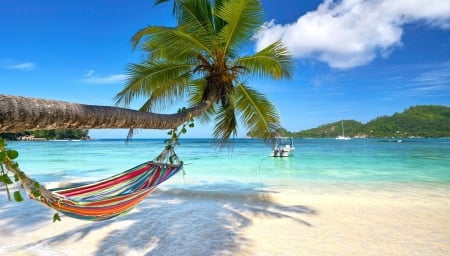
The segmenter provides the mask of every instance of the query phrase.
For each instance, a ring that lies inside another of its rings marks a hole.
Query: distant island
[[[88,135],[89,130],[85,129],[55,129],[51,130],[47,130],[27,131],[20,133],[0,133],[0,137],[9,140],[35,141],[56,140],[89,140],[90,138]]]
[[[334,138],[342,134],[341,122],[343,122],[345,130],[345,135],[354,138],[413,138],[417,137],[432,138],[437,138],[450,137],[450,107],[434,105],[422,105],[408,108],[404,112],[396,113],[391,116],[386,116],[378,117],[364,124],[354,120],[340,120],[333,123],[322,125],[316,128],[296,132],[292,132],[282,129],[281,133],[286,136],[301,138]]]
[[[295,132],[289,131],[283,128],[280,131],[281,136],[300,138],[335,138],[342,134],[342,124],[344,125],[345,135],[352,138],[450,138],[450,107],[435,105],[420,105],[411,107],[400,113],[395,113],[391,116],[386,116],[378,117],[365,124],[354,120],[341,120],[320,126],[316,128]],[[258,137],[251,134],[247,134],[248,137]]]

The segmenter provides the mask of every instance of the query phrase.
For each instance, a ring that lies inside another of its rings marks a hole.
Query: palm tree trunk
[[[131,128],[154,129],[171,129],[176,127],[187,121],[192,117],[198,116],[204,111],[211,106],[213,101],[207,100],[199,105],[174,114],[161,114],[151,113],[116,107],[108,106],[87,105],[60,101],[5,95],[0,95],[0,132],[18,132],[30,130],[71,129],[90,129],[113,128]]]

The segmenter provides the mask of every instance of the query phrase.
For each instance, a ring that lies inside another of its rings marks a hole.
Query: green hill
[[[284,131],[285,136],[299,137],[314,138],[322,138],[337,137],[338,135],[342,135],[342,127],[341,120],[333,123],[322,125],[316,128],[306,130],[294,133],[286,131]],[[343,120],[345,132],[345,136],[352,136],[360,131],[364,125],[362,123],[352,120]]]
[[[411,107],[400,113],[396,113],[391,116],[383,116],[374,119],[365,124],[352,120],[343,120],[346,136],[355,137],[435,137],[450,137],[450,107],[429,105]],[[283,130],[284,135],[287,136],[311,138],[332,138],[342,134],[341,121],[323,125],[316,128],[305,130],[298,132],[291,132]]]
[[[9,140],[42,140],[40,139],[49,140],[72,139],[85,139],[83,140],[89,139],[88,134],[89,130],[79,129],[55,129],[53,130],[47,130],[27,131],[19,133],[0,133],[0,137]]]

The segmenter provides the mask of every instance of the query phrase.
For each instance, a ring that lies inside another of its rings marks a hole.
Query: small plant
[[[0,186],[3,182],[8,198],[8,200],[11,201],[11,194],[9,186],[16,182],[27,180],[32,180],[27,178],[25,174],[19,169],[19,164],[15,161],[19,155],[18,151],[12,149],[8,149],[4,139],[0,137]],[[41,195],[40,188],[40,183],[33,181],[31,188],[28,188],[29,193],[36,199],[40,199]],[[18,190],[13,192],[13,197],[16,202],[20,202],[24,201],[21,192]],[[61,220],[57,212],[53,217],[53,222]],[[14,182],[10,177],[10,172],[13,172]]]
[[[11,194],[9,186],[16,182],[20,180],[19,176],[20,172],[18,168],[18,163],[14,159],[18,158],[19,154],[16,150],[6,148],[7,144],[5,142],[3,138],[0,138],[0,184],[3,183],[5,187],[9,202],[11,199]],[[15,191],[13,194],[14,200],[18,202],[24,201],[20,191]],[[9,174],[9,170],[14,170],[14,181],[10,178]]]
[[[11,196],[8,185],[18,182],[26,178],[25,174],[19,169],[19,164],[14,160],[18,158],[19,154],[16,150],[6,148],[7,144],[5,142],[3,138],[0,138],[0,182],[4,184],[7,192],[8,198],[11,202]],[[30,189],[31,194],[36,198],[40,198],[40,184],[33,181],[33,185]],[[24,201],[20,191],[15,191],[13,194],[15,201],[19,202]],[[14,182],[11,179],[9,175],[10,170],[14,175]]]
[[[194,126],[194,121],[192,117],[192,115],[189,120],[184,123],[181,127],[178,127],[174,128],[168,132],[170,139],[165,140],[166,145],[165,149],[157,158],[158,161],[163,161],[168,160],[169,163],[172,164],[176,162],[181,162],[175,152],[174,149],[176,145],[179,145],[179,139],[181,135],[186,133],[187,132],[187,128],[193,128]],[[178,112],[183,111],[185,111],[185,108],[181,108]]]

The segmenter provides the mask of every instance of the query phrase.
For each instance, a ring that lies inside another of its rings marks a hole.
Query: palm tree
[[[147,27],[136,33],[133,38],[134,47],[140,46],[148,55],[148,59],[139,64],[130,64],[128,68],[130,78],[126,86],[117,96],[117,102],[128,106],[131,101],[141,96],[149,97],[139,111],[115,107],[90,105],[6,95],[0,95],[0,132],[20,132],[26,130],[60,129],[123,128],[172,129],[197,116],[206,121],[214,116],[216,125],[214,135],[224,140],[235,133],[237,128],[237,113],[251,133],[266,138],[273,137],[279,127],[279,118],[274,106],[261,94],[247,85],[245,79],[252,76],[278,78],[289,78],[292,65],[290,57],[286,49],[280,42],[276,42],[264,49],[252,55],[237,56],[238,50],[245,46],[252,34],[262,22],[262,8],[258,0],[174,0],[174,11],[180,25],[174,28],[160,27]],[[155,108],[168,105],[186,96],[193,107],[172,114],[145,113]],[[156,4],[168,1],[160,0]]]
[[[201,109],[197,107],[186,109],[177,113],[171,114],[162,114],[148,113],[127,109],[109,106],[87,105],[61,101],[32,98],[0,94],[0,132],[20,132],[32,130],[67,129],[122,128],[128,128],[133,127],[151,129],[171,129],[179,126],[191,118],[201,113]]]
[[[278,114],[275,108],[266,97],[247,85],[247,78],[254,77],[289,78],[292,65],[291,59],[286,48],[280,42],[276,42],[264,49],[252,55],[238,55],[239,50],[246,46],[252,35],[261,24],[263,11],[259,0],[174,0],[174,12],[178,21],[178,27],[147,27],[136,33],[132,40],[134,47],[140,46],[148,56],[141,64],[129,64],[128,70],[130,77],[124,89],[116,95],[116,103],[129,106],[131,101],[143,96],[147,98],[145,104],[137,111],[115,107],[87,105],[57,101],[5,95],[0,95],[0,132],[18,132],[26,130],[69,128],[87,129],[96,128],[143,128],[172,129],[197,116],[202,120],[207,121],[214,117],[215,121],[214,136],[225,142],[231,136],[236,135],[238,117],[251,133],[266,138],[274,137],[280,127]],[[38,187],[44,194],[47,190],[27,177],[11,159],[17,158],[17,151],[7,151],[1,142],[0,166],[3,174],[3,164],[29,187]],[[150,113],[154,108],[167,106],[186,97],[191,107],[174,114],[158,114]],[[156,0],[157,5],[168,0]]]
[[[241,120],[250,133],[255,134],[266,139],[274,137],[280,129],[279,116],[274,106],[265,96],[249,86],[247,80],[252,77],[281,79],[279,78],[290,78],[292,66],[291,58],[287,50],[280,41],[275,42],[264,49],[252,55],[239,55],[240,50],[247,46],[253,35],[263,22],[263,10],[259,0],[174,0],[174,13],[178,22],[177,27],[151,26],[141,29],[132,38],[133,48],[139,47],[146,55],[146,59],[137,64],[131,64],[127,67],[129,78],[123,90],[116,95],[116,104],[128,107],[133,100],[144,97],[146,101],[139,110],[147,112],[168,107],[185,98],[193,108],[199,110],[197,113],[201,121],[209,121],[214,118],[215,127],[213,135],[223,142],[237,133],[238,119]],[[157,5],[169,0],[157,0]]]

